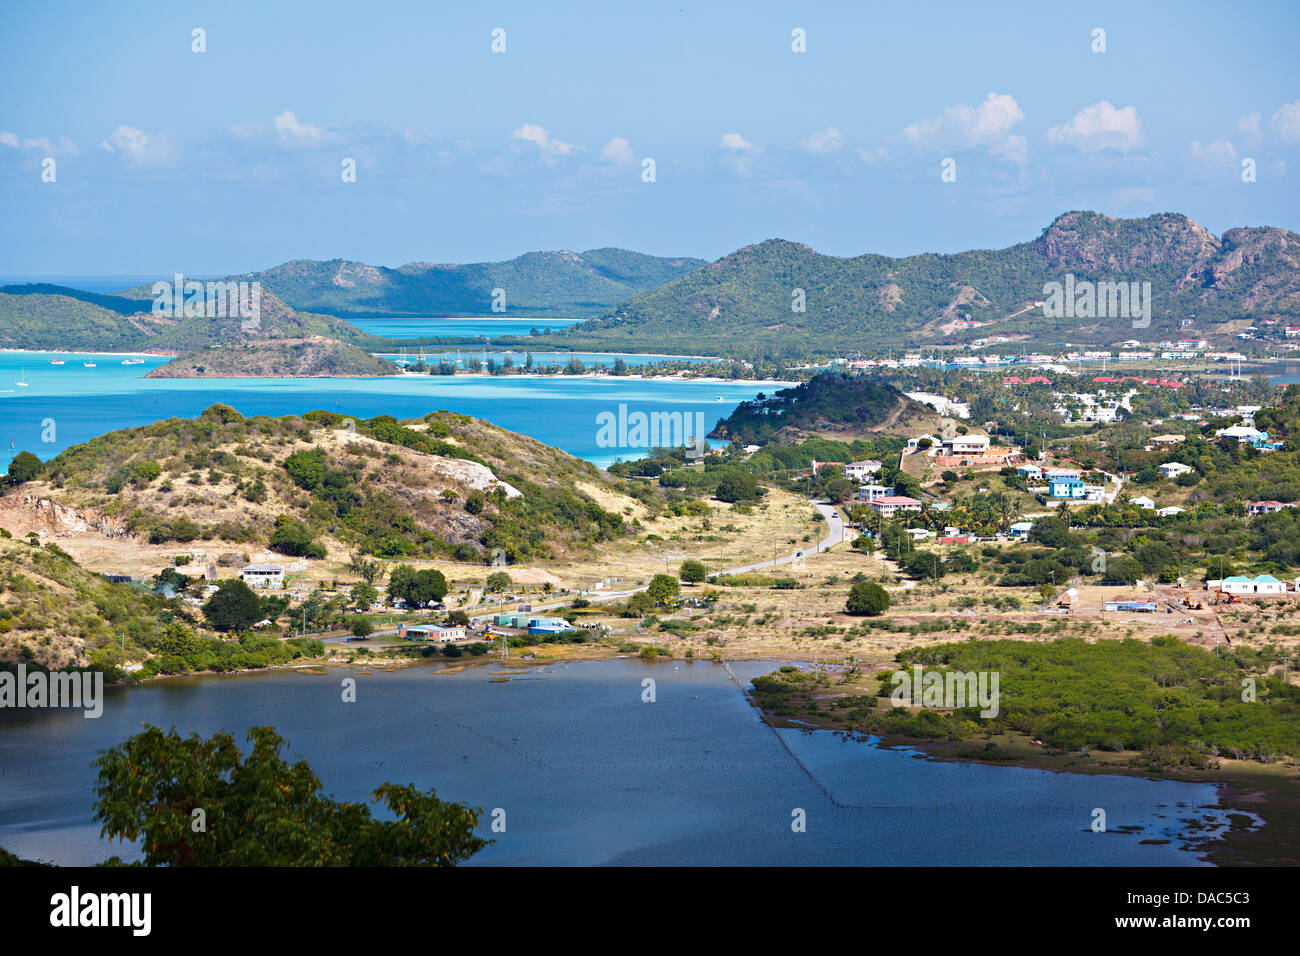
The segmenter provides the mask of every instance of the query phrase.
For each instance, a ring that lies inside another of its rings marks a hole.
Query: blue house
[[[1080,478],[1071,476],[1060,476],[1049,479],[1049,495],[1054,498],[1075,499],[1085,497],[1086,493],[1084,482]]]
[[[528,634],[533,635],[557,634],[577,629],[575,625],[562,618],[546,618],[536,617],[529,620],[528,625]]]

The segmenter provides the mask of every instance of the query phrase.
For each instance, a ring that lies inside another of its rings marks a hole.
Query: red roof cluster
[[[1030,376],[1022,380],[1022,379],[1016,376],[1008,376],[1003,378],[1003,385],[1020,384],[1052,384],[1050,379],[1040,376]]]

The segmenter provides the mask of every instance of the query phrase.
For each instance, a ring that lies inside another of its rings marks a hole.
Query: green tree
[[[40,459],[32,453],[25,451],[20,451],[12,460],[5,478],[6,482],[11,485],[18,485],[34,479],[42,472],[44,466]]]
[[[729,473],[723,477],[716,489],[715,496],[719,500],[730,503],[757,500],[758,494],[756,478],[752,475],[740,473]]]
[[[325,554],[323,546],[314,542],[310,529],[305,525],[283,514],[277,518],[275,527],[269,539],[268,546],[272,551],[291,556],[321,557]]]
[[[390,599],[403,601],[408,605],[423,605],[441,601],[448,591],[448,585],[442,572],[434,569],[415,570],[412,566],[403,564],[394,568],[389,577],[388,594]]]
[[[350,631],[354,636],[362,638],[367,637],[374,632],[374,624],[367,618],[359,616],[352,619],[350,623]]]
[[[353,585],[350,593],[351,603],[356,607],[362,610],[368,609],[378,597],[378,590],[369,584],[360,582]]]
[[[513,582],[510,576],[505,572],[498,571],[492,573],[487,576],[485,584],[485,589],[489,592],[500,592],[508,590],[513,586]]]
[[[858,616],[878,616],[888,609],[890,605],[890,598],[888,592],[877,583],[869,581],[860,581],[852,585],[846,603],[846,613]]]
[[[334,801],[321,793],[321,783],[305,760],[289,765],[280,755],[285,743],[269,726],[254,727],[246,734],[252,748],[245,756],[230,733],[220,732],[207,739],[147,725],[145,730],[104,753],[95,763],[97,770],[95,817],[101,824],[101,835],[139,842],[146,866],[455,866],[491,843],[473,835],[481,809],[439,800],[434,792],[383,782],[372,794],[372,800],[383,802],[396,819],[376,821],[365,804]],[[197,832],[192,825],[194,809],[204,810],[205,827]]]
[[[384,575],[384,562],[368,558],[355,552],[350,557],[348,568],[351,572],[359,576],[368,585],[372,585]]]
[[[693,584],[700,583],[706,580],[707,576],[707,567],[700,561],[692,559],[683,562],[679,570],[679,577],[682,582]]]
[[[647,595],[655,605],[666,605],[680,594],[680,586],[677,580],[668,574],[655,574],[651,580],[646,590]]]
[[[240,579],[232,578],[220,583],[217,591],[203,606],[202,610],[208,622],[215,630],[223,632],[246,630],[263,618],[261,601],[255,592]]]

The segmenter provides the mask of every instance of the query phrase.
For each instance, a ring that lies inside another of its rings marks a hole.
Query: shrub
[[[868,581],[862,581],[854,584],[851,589],[846,604],[846,613],[858,616],[878,616],[890,607],[890,598],[888,593],[878,584]]]

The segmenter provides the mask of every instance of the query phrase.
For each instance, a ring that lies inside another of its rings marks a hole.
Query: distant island
[[[192,351],[150,371],[147,378],[267,378],[383,376],[400,374],[401,369],[392,362],[371,355],[353,346],[320,335],[299,339],[253,340],[246,343],[211,346]]]

